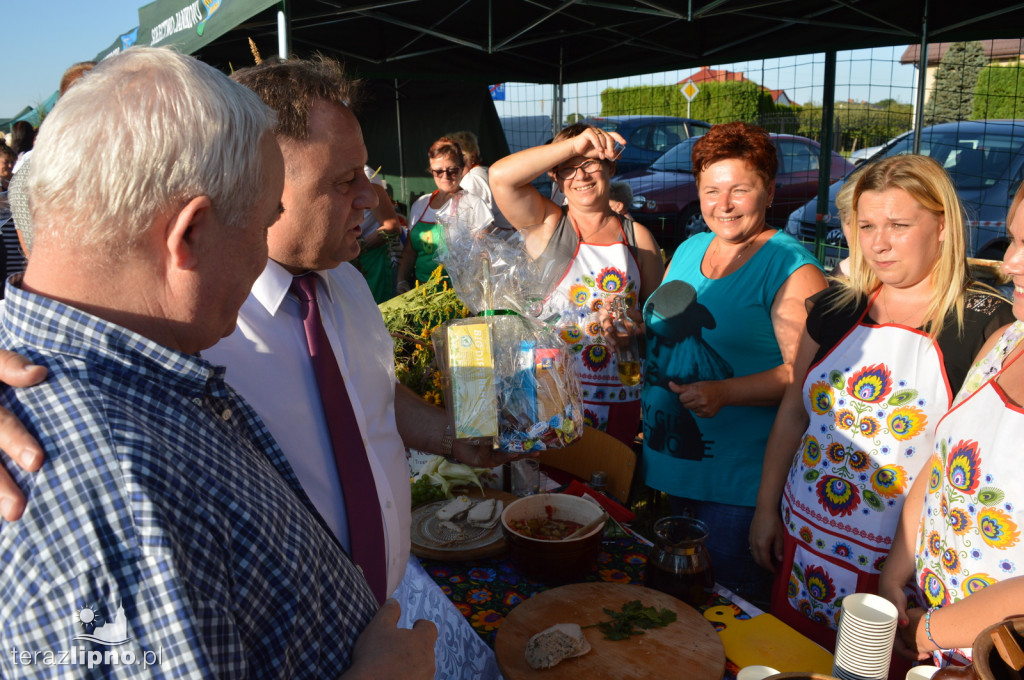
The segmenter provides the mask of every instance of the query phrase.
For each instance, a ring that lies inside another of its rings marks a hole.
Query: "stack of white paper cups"
[[[887,680],[897,621],[897,611],[894,605],[882,597],[865,593],[855,593],[844,598],[840,618],[834,660],[833,675],[840,680]]]

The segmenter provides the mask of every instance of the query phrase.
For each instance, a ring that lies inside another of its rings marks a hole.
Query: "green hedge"
[[[1005,119],[1024,118],[1024,69],[1019,65],[1005,66],[991,65],[984,68],[979,75],[973,104],[972,119]]]
[[[690,104],[689,117],[706,121],[713,124],[739,120],[762,124],[771,131],[792,132],[796,129],[798,107],[781,106],[774,103],[769,93],[753,82],[712,82],[701,84],[699,93]],[[658,115],[687,117],[687,101],[677,85],[607,88],[601,94],[602,116],[629,115]]]

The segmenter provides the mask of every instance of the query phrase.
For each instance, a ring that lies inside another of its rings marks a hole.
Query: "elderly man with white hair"
[[[398,606],[389,601],[380,611],[368,584],[320,519],[272,437],[250,406],[224,382],[224,371],[197,354],[234,330],[239,308],[267,262],[267,230],[281,212],[284,165],[273,131],[274,114],[250,91],[202,63],[166,50],[134,48],[107,60],[64,96],[41,128],[29,183],[35,229],[34,253],[23,278],[10,280],[0,323],[0,348],[21,353],[50,373],[44,384],[0,395],[0,403],[25,424],[47,452],[47,465],[34,475],[8,467],[31,501],[20,522],[0,524],[0,614],[3,618],[1,675],[15,677],[68,676],[141,674],[157,677],[270,677],[291,678],[432,676],[433,624],[397,630]]]

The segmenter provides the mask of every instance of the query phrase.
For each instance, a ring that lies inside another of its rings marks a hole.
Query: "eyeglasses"
[[[462,172],[462,168],[458,167],[451,167],[440,169],[429,168],[434,177],[440,178],[442,176],[446,176],[450,178],[457,176]]]
[[[597,172],[601,169],[601,161],[596,159],[590,159],[577,166],[569,166],[556,168],[555,173],[558,177],[564,180],[569,180],[574,178],[580,169],[586,174],[591,174]]]

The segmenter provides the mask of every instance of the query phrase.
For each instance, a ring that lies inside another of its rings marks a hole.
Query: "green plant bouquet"
[[[430,336],[436,328],[445,322],[467,316],[469,311],[448,283],[442,281],[442,267],[438,265],[427,282],[378,305],[385,323],[394,340],[395,371],[397,380],[429,402],[440,406],[444,405],[441,373],[438,371]]]

